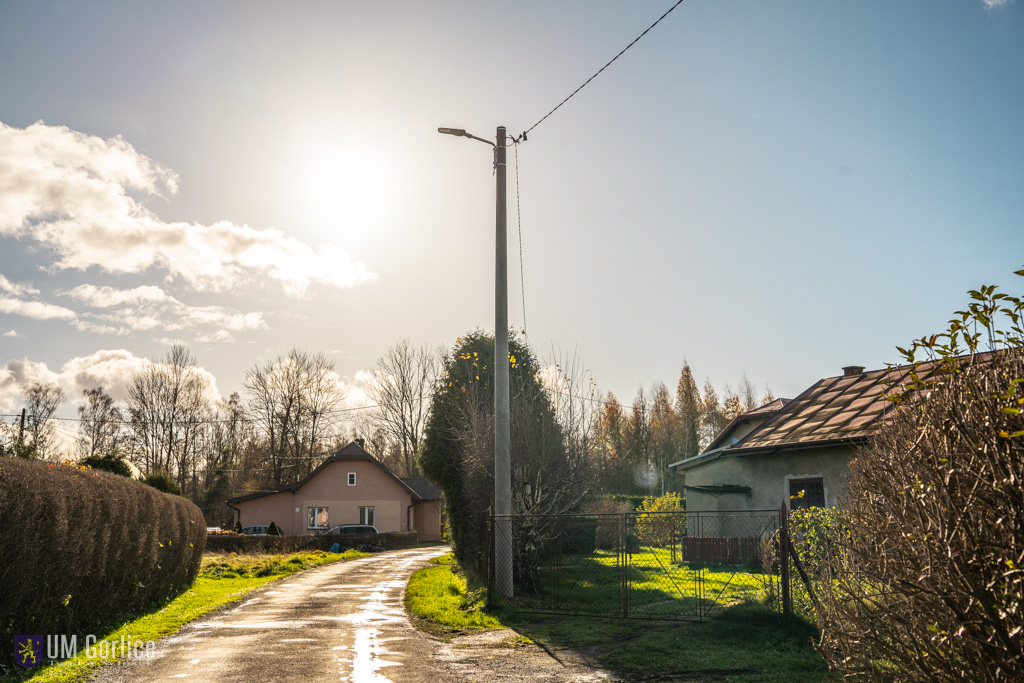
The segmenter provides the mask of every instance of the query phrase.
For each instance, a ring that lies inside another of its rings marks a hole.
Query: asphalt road
[[[403,683],[451,680],[434,663],[439,643],[415,630],[407,619],[402,602],[404,588],[411,574],[433,557],[446,553],[447,547],[397,551],[324,566],[274,582],[239,603],[222,608],[185,627],[180,633],[158,641],[156,656],[151,660],[141,659],[102,668],[92,680],[101,683],[129,681],[208,681],[218,683],[268,681],[334,681]]]

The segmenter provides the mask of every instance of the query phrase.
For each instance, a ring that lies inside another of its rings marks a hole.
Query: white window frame
[[[329,508],[321,506],[309,506],[307,509],[307,529],[324,529],[329,528]],[[316,526],[310,525],[310,521],[314,520],[320,517],[321,514],[323,514],[325,522],[323,526]]]
[[[356,486],[357,477],[355,472],[348,472],[347,479],[347,486]]]
[[[375,526],[374,506],[358,506],[358,524],[373,526]]]

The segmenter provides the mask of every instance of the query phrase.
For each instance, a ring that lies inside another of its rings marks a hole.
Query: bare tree
[[[663,496],[667,492],[666,479],[669,472],[669,464],[679,452],[680,440],[680,422],[677,414],[672,405],[672,398],[666,386],[659,382],[654,388],[654,396],[651,408],[650,430],[651,434],[651,463],[657,476],[656,485],[660,485],[660,492]]]
[[[757,391],[753,384],[744,371],[738,393],[743,405],[744,413],[757,408],[760,404],[757,397]]]
[[[648,491],[655,484],[657,474],[652,464],[650,451],[651,443],[651,409],[650,402],[645,391],[641,385],[632,404],[632,409],[626,420],[624,435],[624,443],[626,451],[626,461],[631,468],[633,490]]]
[[[248,397],[244,410],[266,439],[268,465],[275,485],[307,475],[324,454],[323,449],[337,420],[336,408],[344,398],[345,392],[334,370],[334,364],[322,353],[313,354],[293,348],[288,355],[251,368],[246,374],[245,387]]]
[[[562,355],[554,366],[549,366],[543,385],[565,439],[566,456],[581,474],[585,490],[594,483],[592,470],[597,457],[598,443],[598,428],[601,416],[598,387],[591,373],[582,363],[575,353]]]
[[[442,366],[443,349],[425,344],[414,348],[408,339],[402,339],[385,351],[384,355],[378,358],[372,381],[368,388],[368,395],[377,404],[370,415],[376,431],[380,431],[393,445],[399,456],[397,470],[401,476],[418,476],[416,456],[429,413],[431,396]]]
[[[83,390],[84,404],[78,407],[79,420],[79,429],[78,450],[80,458],[107,455],[117,451],[125,438],[122,412],[112,397],[105,393],[101,386],[91,389]]]
[[[210,408],[206,397],[209,389],[209,379],[197,369],[195,358],[183,344],[175,344],[162,361],[149,364],[134,374],[129,384],[128,399],[129,424],[132,434],[132,460],[145,473],[166,472],[175,479],[183,490],[195,487],[197,453],[204,428],[208,420]]]
[[[727,420],[717,393],[710,381],[706,380],[704,387],[704,394],[701,407],[702,419],[701,449],[705,448],[726,426]]]
[[[56,454],[56,439],[54,426],[52,422],[53,414],[65,398],[63,390],[55,383],[37,383],[27,386],[22,392],[26,402],[25,408],[27,417],[26,430],[37,457],[45,460],[53,458]]]

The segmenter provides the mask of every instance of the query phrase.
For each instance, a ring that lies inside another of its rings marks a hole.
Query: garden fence
[[[488,594],[492,603],[498,595],[494,583],[495,549],[505,543],[513,560],[513,596],[509,603],[516,611],[629,618],[692,620],[743,614],[737,607],[754,605],[781,613],[789,611],[789,563],[778,561],[789,554],[784,529],[787,513],[783,510],[635,512],[617,514],[491,515]]]

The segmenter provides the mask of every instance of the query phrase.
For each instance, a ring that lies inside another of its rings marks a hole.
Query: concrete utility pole
[[[495,401],[494,512],[498,516],[495,521],[494,558],[495,586],[498,593],[507,598],[513,597],[513,561],[511,507],[509,365],[507,299],[507,223],[506,200],[506,127],[498,126],[495,143],[468,133],[464,129],[438,128],[439,133],[465,137],[490,144],[494,149],[494,166],[496,181],[495,311]]]
[[[512,520],[506,515],[511,515],[510,411],[507,290],[506,138],[506,127],[497,127],[495,154],[496,197],[496,246],[495,291],[495,439],[494,484],[495,511],[498,516],[495,526],[495,585],[499,594],[508,598],[513,596]]]

